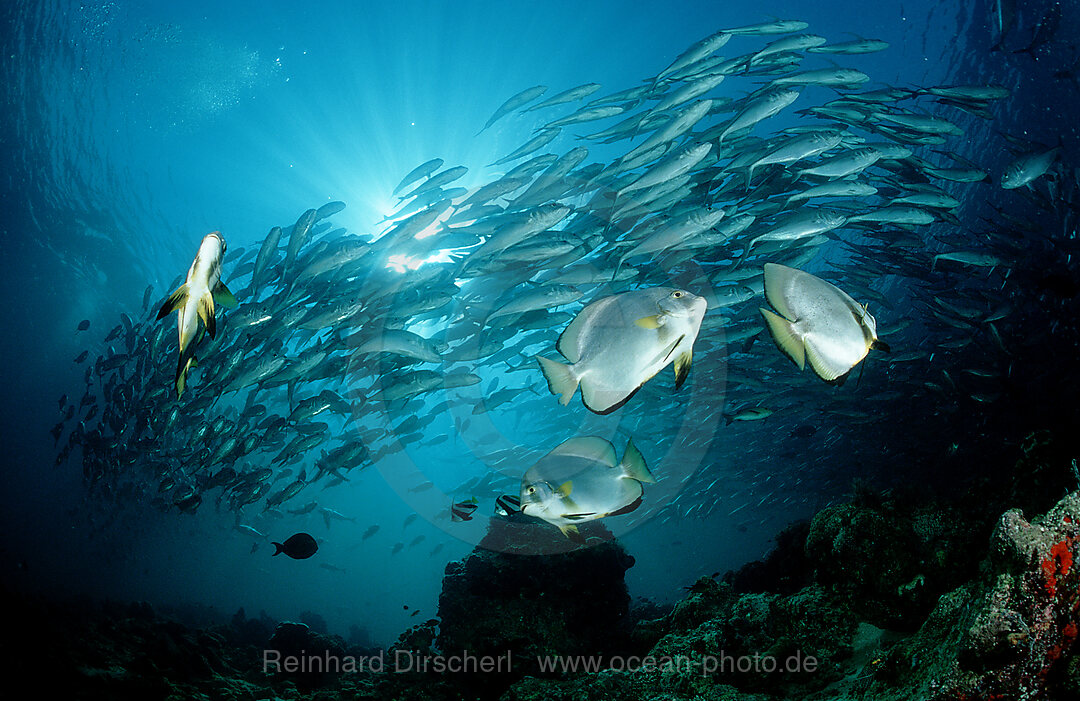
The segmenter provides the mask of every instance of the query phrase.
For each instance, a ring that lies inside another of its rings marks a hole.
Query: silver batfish
[[[684,291],[661,286],[605,297],[586,306],[568,326],[558,340],[557,349],[571,364],[565,364],[539,356],[538,360],[552,393],[560,396],[560,403],[567,406],[580,384],[584,406],[597,414],[607,414],[620,408],[650,379],[670,363],[674,362],[677,389],[682,386],[689,372],[693,349],[707,305],[706,299]]]
[[[765,296],[779,314],[764,308],[760,310],[778,347],[802,370],[808,362],[817,375],[827,382],[843,383],[851,369],[863,359],[871,348],[889,351],[888,345],[877,339],[875,318],[867,312],[866,308],[837,287],[811,274],[782,265],[769,263],[764,266]]]
[[[656,480],[649,471],[644,459],[632,441],[628,441],[622,460],[618,461],[614,446],[603,438],[592,436],[569,439],[554,449],[529,469],[522,478],[520,494],[521,512],[555,525],[568,537],[575,540],[581,539],[575,524],[630,512],[639,507],[643,494],[643,482],[652,483]]]

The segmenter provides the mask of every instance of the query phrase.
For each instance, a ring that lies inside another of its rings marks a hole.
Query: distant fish
[[[742,422],[749,421],[756,421],[766,419],[774,413],[772,410],[762,407],[751,407],[739,411],[733,414],[725,415],[726,424],[729,425],[733,422],[738,421]]]
[[[1061,151],[1060,147],[1053,148],[1027,153],[1017,158],[1007,165],[1001,176],[1001,188],[1006,189],[1015,189],[1028,184],[1045,174],[1051,167]]]
[[[998,39],[995,45],[991,48],[991,52],[1003,51],[1005,39],[1015,23],[1016,17],[1016,0],[994,0],[994,10],[992,20],[994,26],[996,26]]]
[[[391,194],[395,196],[407,187],[421,179],[427,177],[440,168],[444,163],[443,159],[439,158],[435,158],[425,162],[416,167],[405,176]]]
[[[497,121],[508,114],[537,98],[547,90],[547,86],[539,85],[519,92],[505,101],[493,114],[478,134],[482,132],[491,126]]]
[[[355,517],[348,517],[333,509],[323,507],[319,509],[322,514],[326,527],[329,529],[332,520],[337,520],[355,522]]]
[[[1015,53],[1026,53],[1034,60],[1038,59],[1035,52],[1052,41],[1060,26],[1062,15],[1061,2],[1056,1],[1051,3],[1046,13],[1039,21],[1035,29],[1031,43],[1025,48],[1012,52]]]
[[[567,90],[551,97],[524,110],[524,112],[532,111],[548,107],[580,100],[594,93],[602,87],[599,83],[588,83]]]
[[[198,332],[200,319],[211,339],[216,337],[215,301],[229,308],[237,307],[237,300],[220,279],[222,263],[227,244],[219,232],[212,232],[203,238],[196,256],[186,276],[186,281],[164,303],[156,316],[159,320],[174,311],[178,311],[179,359],[175,380],[177,396],[182,395],[188,370],[195,364],[194,341]]]
[[[780,315],[764,308],[760,310],[778,347],[802,370],[808,360],[815,373],[827,382],[842,383],[851,369],[863,359],[872,347],[888,351],[888,345],[876,339],[876,319],[866,309],[837,287],[808,273],[782,265],[769,263],[764,266],[765,296]]]
[[[74,362],[80,364],[86,360],[88,356],[88,351],[84,350],[74,359]]]
[[[88,319],[84,319],[78,324],[77,331],[87,331],[90,327],[90,322]]]
[[[380,526],[376,524],[368,527],[365,531],[361,537],[362,540],[366,540],[375,535],[379,530]]]
[[[522,477],[520,499],[523,514],[541,519],[558,527],[567,537],[578,541],[582,540],[575,524],[630,512],[639,507],[643,493],[642,482],[655,483],[643,457],[632,441],[628,441],[622,460],[618,462],[613,444],[600,437],[580,437],[566,440],[529,469]]]
[[[283,553],[294,559],[306,559],[311,557],[318,549],[318,545],[314,538],[306,533],[298,533],[285,540],[284,543],[274,542],[271,543],[276,547],[273,556]]]
[[[309,209],[302,213],[293,227],[289,237],[284,265],[285,272],[289,272],[292,268],[302,247],[306,244],[317,217],[317,209]]]
[[[478,501],[476,497],[472,497],[471,499],[452,504],[451,509],[451,520],[455,522],[470,521],[473,517],[473,513],[478,509]]]

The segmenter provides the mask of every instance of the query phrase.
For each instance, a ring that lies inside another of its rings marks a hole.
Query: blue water
[[[316,610],[341,634],[357,623],[385,644],[411,623],[412,608],[433,616],[444,565],[470,552],[486,519],[458,527],[434,518],[455,486],[485,471],[466,440],[455,439],[353,474],[351,483],[321,493],[305,492],[289,505],[295,509],[311,499],[357,519],[326,528],[317,513],[273,526],[275,539],[305,528],[325,540],[319,554],[345,574],[274,558],[231,528],[232,517],[205,507],[195,516],[159,512],[136,500],[104,508],[88,495],[76,460],[58,467],[48,430],[57,420],[57,396],[81,397],[83,366],[71,362],[85,347],[93,358],[108,351],[103,339],[124,311],[140,319],[143,289],[152,284],[157,301],[185,269],[205,232],[222,231],[232,252],[258,245],[272,225],[290,225],[303,210],[340,199],[349,205],[332,223],[353,233],[372,233],[394,204],[390,191],[412,167],[435,156],[470,170],[459,186],[478,187],[504,171],[484,167],[526,141],[545,116],[513,115],[476,134],[503,99],[533,84],[548,84],[550,94],[586,82],[602,83],[606,92],[634,86],[668,64],[687,46],[717,29],[781,17],[802,19],[833,42],[861,36],[890,42],[884,53],[835,59],[870,74],[873,87],[997,83],[1014,91],[994,108],[994,122],[964,117],[965,135],[946,146],[997,175],[1010,158],[998,131],[1066,147],[1063,163],[1076,153],[1077,85],[1053,74],[1072,66],[1078,15],[1068,8],[1057,36],[1037,57],[988,51],[997,39],[991,2],[793,2],[761,4],[701,2],[355,2],[163,3],[10,2],[3,7],[4,147],[3,212],[5,331],[0,342],[2,382],[4,576],[19,586],[55,593],[209,606],[226,615],[241,606],[283,619]],[[981,427],[966,410],[919,417],[893,416],[894,436],[866,430],[863,422],[817,428],[838,438],[810,451],[788,435],[814,412],[789,421],[778,415],[762,426],[717,427],[709,455],[694,466],[707,474],[686,499],[699,504],[723,503],[706,518],[647,518],[620,538],[638,561],[628,575],[632,595],[670,602],[698,575],[730,569],[763,556],[776,532],[847,493],[855,476],[882,484],[927,467],[900,453],[906,417],[920,437],[922,460]],[[569,436],[567,426],[549,430],[509,404],[487,417],[504,440],[543,452]],[[870,414],[889,415],[895,392],[881,364],[869,367],[858,389]],[[1038,219],[1026,204],[989,185],[966,201],[959,215],[974,228],[988,201]],[[671,422],[640,407],[635,441],[661,445]],[[1047,2],[1022,8],[1007,46],[1023,49]],[[417,471],[438,485],[434,493],[408,492]],[[950,463],[959,483],[978,474],[978,465]],[[565,134],[546,150],[561,154],[578,144]],[[719,93],[737,97],[756,85],[730,82]],[[422,536],[424,542],[391,555],[391,545]],[[593,161],[619,155],[589,142]],[[894,322],[919,312],[912,306],[885,315]],[[831,99],[824,88],[810,88],[814,105]],[[367,541],[359,537],[373,523],[381,530]],[[424,431],[453,431],[445,420]],[[74,331],[82,318],[91,320],[89,332]],[[928,359],[925,374],[941,370]],[[402,526],[415,509],[422,517]]]

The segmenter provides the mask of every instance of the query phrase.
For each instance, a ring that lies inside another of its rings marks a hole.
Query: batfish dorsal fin
[[[614,446],[608,441],[602,438],[594,436],[570,438],[550,452],[554,454],[580,457],[596,461],[608,466],[615,466],[618,462]]]
[[[784,291],[789,288],[792,280],[803,274],[802,271],[782,265],[767,262],[764,266],[764,289],[766,298],[770,305],[783,317],[789,321],[795,321],[796,317],[791,310]]]

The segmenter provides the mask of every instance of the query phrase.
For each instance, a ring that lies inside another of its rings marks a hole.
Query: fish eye
[[[683,296],[683,293],[680,291],[675,291],[672,296],[675,298],[679,298]]]

